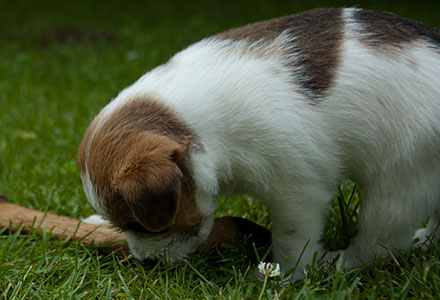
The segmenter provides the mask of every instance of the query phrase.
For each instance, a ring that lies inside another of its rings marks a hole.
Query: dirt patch
[[[59,26],[61,27],[51,28],[46,30],[41,33],[39,38],[41,46],[45,47],[56,44],[61,45],[69,45],[92,44],[96,44],[104,42],[107,43],[115,43],[120,39],[115,33],[111,32],[107,32],[91,30],[81,28],[72,26]]]

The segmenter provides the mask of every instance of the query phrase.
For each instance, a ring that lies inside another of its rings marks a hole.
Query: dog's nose
[[[151,258],[146,258],[141,260],[142,265],[149,266],[153,266],[157,264],[158,262],[158,260],[150,259]]]

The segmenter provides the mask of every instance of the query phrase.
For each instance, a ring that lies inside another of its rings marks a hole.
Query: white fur
[[[96,191],[90,178],[90,173],[89,175],[87,164],[87,160],[86,162],[86,172],[83,174],[81,174],[81,178],[83,185],[84,192],[89,202],[96,211],[101,215],[105,215],[105,212],[100,199],[96,192]]]
[[[337,183],[344,178],[350,178],[358,184],[365,194],[359,222],[359,234],[353,245],[345,251],[347,263],[352,265],[387,252],[377,244],[378,240],[392,250],[406,249],[411,245],[413,234],[423,220],[439,207],[440,191],[440,54],[421,39],[407,44],[404,49],[392,55],[368,48],[359,41],[358,25],[350,21],[352,10],[346,9],[345,14],[346,23],[341,58],[333,86],[318,104],[312,105],[296,83],[292,82],[291,70],[285,66],[282,51],[274,51],[267,55],[254,55],[266,47],[275,46],[262,43],[251,46],[245,41],[234,42],[226,40],[206,39],[180,52],[171,60],[172,68],[159,67],[146,74],[135,83],[123,91],[102,113],[102,122],[118,107],[135,96],[143,94],[155,96],[175,111],[200,138],[205,152],[192,153],[195,180],[197,185],[197,203],[206,219],[205,231],[200,238],[184,242],[179,240],[155,241],[126,232],[135,257],[165,257],[155,253],[169,245],[170,261],[182,258],[205,239],[211,227],[215,203],[214,196],[220,193],[249,193],[265,202],[273,219],[273,257],[285,269],[296,264],[303,249],[307,245],[294,278],[301,278],[303,266],[311,261],[314,252],[322,250],[320,243],[325,213],[334,194]],[[286,45],[295,38],[284,34],[277,45]],[[86,193],[95,197],[85,177]]]
[[[82,218],[81,221],[88,224],[99,225],[110,225],[110,222],[105,219],[100,215],[95,215],[97,214],[93,215],[92,215],[86,218]]]
[[[189,254],[199,247],[207,238],[211,230],[213,218],[209,218],[204,221],[198,235],[196,236],[181,237],[176,235],[165,237],[161,235],[152,236],[141,233],[128,230],[124,232],[126,236],[131,252],[135,258],[140,260],[151,259],[160,259],[170,263],[175,263],[181,261]]]

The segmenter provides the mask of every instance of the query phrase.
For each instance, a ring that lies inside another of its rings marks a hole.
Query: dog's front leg
[[[270,209],[273,220],[272,235],[272,249],[274,261],[280,264],[282,273],[286,274],[294,268],[296,268],[292,274],[286,279],[293,280],[303,279],[306,265],[312,263],[315,252],[320,257],[325,254],[320,242],[325,220],[325,215],[331,200],[325,201],[321,199],[332,199],[327,193],[319,193],[318,197],[312,198],[310,193],[306,193],[301,200],[292,200],[280,203],[280,201]],[[325,260],[331,260],[338,254],[336,253],[326,254]]]

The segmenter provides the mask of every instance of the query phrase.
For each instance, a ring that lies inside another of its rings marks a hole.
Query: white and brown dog
[[[345,177],[356,182],[363,192],[363,203],[359,221],[359,232],[354,242],[345,252],[347,264],[354,265],[387,252],[377,241],[394,250],[411,247],[415,230],[430,215],[432,222],[421,236],[432,231],[438,221],[440,204],[440,31],[389,13],[349,8],[345,9],[318,9],[233,29],[203,40],[176,54],[169,62],[150,71],[121,93],[97,115],[86,132],[79,151],[79,164],[87,198],[100,215],[125,232],[132,253],[139,259],[155,258],[179,261],[205,241],[213,223],[217,193],[248,193],[265,202],[272,218],[273,258],[285,269],[295,265],[307,244],[294,278],[302,277],[302,268],[311,261],[315,251],[322,251],[320,240],[325,216],[338,182]]]

